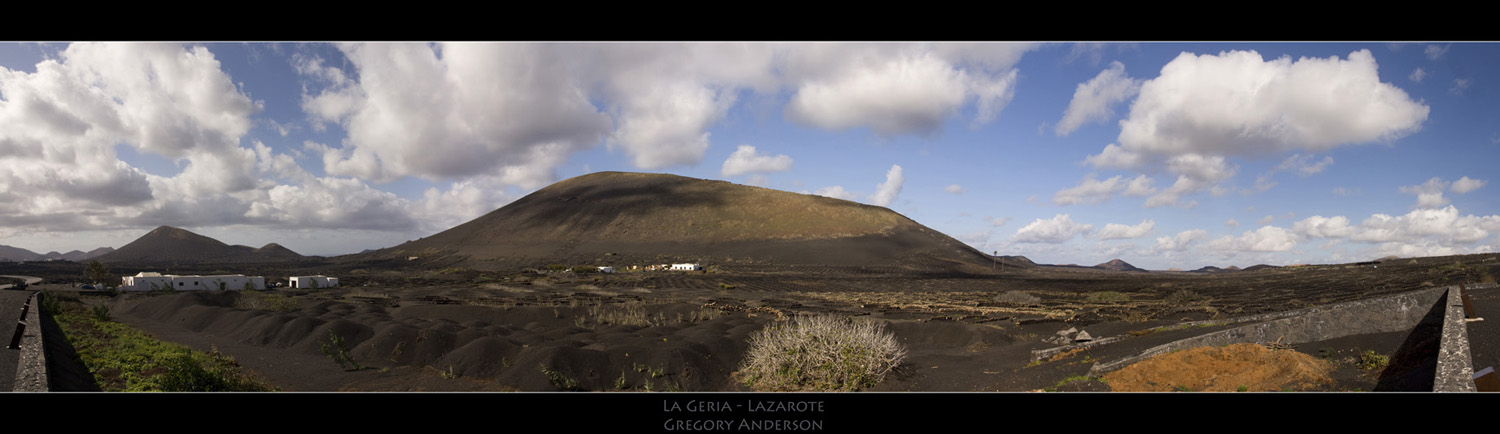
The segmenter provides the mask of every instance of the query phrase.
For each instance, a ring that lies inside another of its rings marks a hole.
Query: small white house
[[[613,273],[615,272],[613,268],[608,266],[598,266],[598,271],[602,273]]]
[[[702,265],[695,263],[675,263],[677,264],[672,264],[670,269],[674,271],[695,271],[702,270]]]
[[[266,288],[264,278],[260,276],[228,275],[198,276],[165,275],[155,272],[141,272],[134,276],[125,276],[120,289],[130,291],[143,291],[173,289],[178,290],[236,290],[251,289],[262,290]]]
[[[320,276],[294,276],[289,279],[289,287],[301,289],[320,288],[329,288],[338,286],[338,279],[333,277]]]

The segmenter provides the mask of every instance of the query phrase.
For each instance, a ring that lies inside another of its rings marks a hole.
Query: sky
[[[1500,186],[1493,185],[1500,151],[1500,72],[1500,44],[1467,42],[1199,43],[940,42],[457,43],[64,43],[0,42],[0,243],[41,253],[122,246],[161,224],[180,227],[229,243],[258,247],[273,241],[305,255],[338,255],[391,246],[444,231],[557,181],[601,170],[668,173],[882,205],[988,253],[1022,255],[1041,263],[1093,265],[1117,258],[1146,269],[1337,263],[1500,250]]]

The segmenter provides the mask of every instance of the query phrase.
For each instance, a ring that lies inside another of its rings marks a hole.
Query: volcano
[[[121,248],[95,258],[101,262],[110,263],[152,264],[173,262],[182,263],[205,263],[210,262],[255,263],[287,261],[305,259],[305,257],[275,243],[258,248],[239,245],[229,245],[215,239],[183,229],[169,226],[160,226]]]
[[[914,268],[991,268],[992,259],[980,251],[886,208],[826,197],[666,174],[599,172],[560,181],[468,222],[429,237],[367,254],[373,257],[396,258],[442,256],[473,264],[499,261],[522,260],[535,263],[585,261],[614,256],[612,262],[727,261],[792,265],[904,266]]]

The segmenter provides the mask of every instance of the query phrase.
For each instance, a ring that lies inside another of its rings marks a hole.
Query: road
[[[10,278],[14,278],[23,279],[28,286],[33,285],[41,281],[43,279],[39,277],[30,276],[10,275],[0,275],[0,277]],[[9,284],[0,285],[0,290],[9,289],[14,285]]]
[[[14,389],[16,373],[19,357],[21,350],[8,348],[19,323],[22,307],[33,291],[16,291],[8,290],[11,285],[0,285],[0,293],[0,341],[5,346],[0,348],[0,392],[7,392]],[[7,275],[2,277],[18,278],[23,279],[29,286],[41,281],[40,277]]]

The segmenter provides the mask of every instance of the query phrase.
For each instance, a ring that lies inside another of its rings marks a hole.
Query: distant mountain
[[[29,261],[63,260],[72,261],[83,261],[114,251],[109,247],[103,247],[86,252],[75,250],[65,253],[60,253],[53,251],[43,254],[39,254],[22,248],[0,245],[0,261],[10,261],[14,262]]]
[[[1216,273],[1231,272],[1242,271],[1236,266],[1230,266],[1226,268],[1221,268],[1213,266],[1206,266],[1199,269],[1193,270],[1191,272],[1210,273]]]
[[[100,262],[141,264],[174,263],[228,262],[233,263],[277,262],[304,259],[305,257],[275,243],[271,243],[259,248],[237,245],[228,245],[215,239],[197,234],[186,230],[169,226],[161,226],[149,232],[140,238],[112,252],[96,257]]]
[[[370,259],[443,256],[475,263],[513,259],[532,262],[589,260],[610,254],[619,261],[654,261],[671,257],[685,260],[746,259],[759,263],[825,265],[895,265],[923,269],[948,269],[989,270],[995,261],[988,255],[886,208],[821,196],[665,174],[614,172],[596,172],[557,182],[487,214],[438,234],[359,256]]]
[[[1113,260],[1093,266],[1092,268],[1102,269],[1116,271],[1137,271],[1146,272],[1147,270],[1136,267],[1119,259],[1113,259]]]
[[[1259,264],[1245,268],[1241,271],[1254,271],[1264,269],[1269,269],[1280,268],[1279,266],[1275,266],[1266,264]]]

